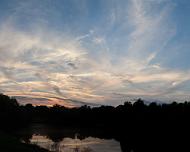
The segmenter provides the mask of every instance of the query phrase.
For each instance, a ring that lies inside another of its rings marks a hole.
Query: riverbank
[[[6,133],[0,131],[0,151],[3,152],[48,152],[48,151],[39,147],[35,145],[31,145],[23,143],[17,139],[17,138]]]

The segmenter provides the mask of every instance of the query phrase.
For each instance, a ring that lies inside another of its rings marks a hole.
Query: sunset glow
[[[190,87],[190,56],[189,49],[190,19],[186,13],[190,11],[190,2],[186,0],[181,1],[173,0],[99,0],[95,1],[89,0],[33,0],[29,1],[23,0],[7,0],[1,2],[0,11],[0,92],[17,98],[21,104],[32,103],[35,105],[52,105],[57,104],[64,105],[68,107],[79,106],[84,104],[93,105],[98,105],[102,104],[111,105],[118,105],[125,101],[140,98],[151,101],[154,100],[169,102],[176,100],[180,101],[189,100]]]

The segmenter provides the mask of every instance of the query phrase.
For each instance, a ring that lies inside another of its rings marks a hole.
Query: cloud
[[[130,0],[119,3],[112,1],[105,1],[101,3],[100,11],[92,10],[88,8],[88,4],[84,2],[82,10],[79,5],[72,3],[73,8],[69,14],[65,6],[63,9],[59,7],[55,10],[48,3],[42,2],[37,6],[37,1],[33,2],[20,2],[15,9],[15,13],[11,14],[7,19],[0,23],[0,88],[4,93],[15,96],[21,101],[25,103],[30,101],[37,104],[64,104],[68,106],[83,104],[82,102],[90,104],[109,104],[116,105],[127,99],[133,99],[139,97],[160,99],[173,99],[178,95],[188,97],[188,92],[184,83],[189,81],[188,75],[190,71],[186,70],[173,69],[163,66],[162,59],[158,60],[158,54],[165,51],[169,42],[173,39],[177,32],[176,27],[171,18],[171,14],[175,6],[173,2],[162,0],[158,1],[148,0]],[[37,20],[27,21],[30,15],[33,17],[37,16]],[[98,21],[93,21],[92,14],[95,15]],[[36,6],[35,10],[31,10],[32,6]],[[104,13],[98,14],[102,11]]]
[[[105,43],[105,39],[102,37],[95,37],[93,40],[96,44],[100,44]]]
[[[99,104],[93,103],[84,102],[67,98],[64,98],[60,96],[55,96],[55,95],[50,93],[36,92],[25,92],[25,94],[23,94],[19,92],[11,92],[11,93],[13,97],[14,97],[22,104],[26,104],[31,103],[35,105],[46,105],[51,106],[57,104],[62,105],[67,107],[71,107],[87,105],[92,106],[99,106]],[[10,92],[6,92],[6,93],[10,93]]]

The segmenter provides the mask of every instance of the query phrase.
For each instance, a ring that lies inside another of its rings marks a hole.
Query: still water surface
[[[37,145],[50,151],[55,152],[122,152],[119,142],[113,138],[100,138],[94,135],[92,137],[91,134],[97,134],[95,130],[90,131],[88,130],[83,131],[75,129],[69,128],[60,128],[62,129],[53,128],[41,125],[32,125],[29,129],[23,130],[19,133],[21,136],[21,140],[26,143]]]
[[[112,139],[109,140],[105,139],[96,138],[92,137],[88,137],[84,139],[78,139],[76,133],[75,138],[66,137],[62,139],[62,140],[58,142],[54,142],[50,139],[45,136],[37,135],[34,134],[30,140],[29,141],[30,144],[34,144],[46,149],[50,151],[57,152],[121,152],[120,146],[119,142],[116,141]]]

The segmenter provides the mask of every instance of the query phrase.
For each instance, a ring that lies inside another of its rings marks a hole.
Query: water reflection
[[[75,138],[66,137],[61,140],[62,141],[55,142],[50,139],[46,136],[39,135],[35,134],[33,134],[31,139],[29,141],[30,144],[34,144],[46,149],[50,151],[57,152],[121,152],[120,143],[112,139],[103,139],[91,137],[83,138],[85,139],[80,139],[78,138],[78,134],[75,134]]]

